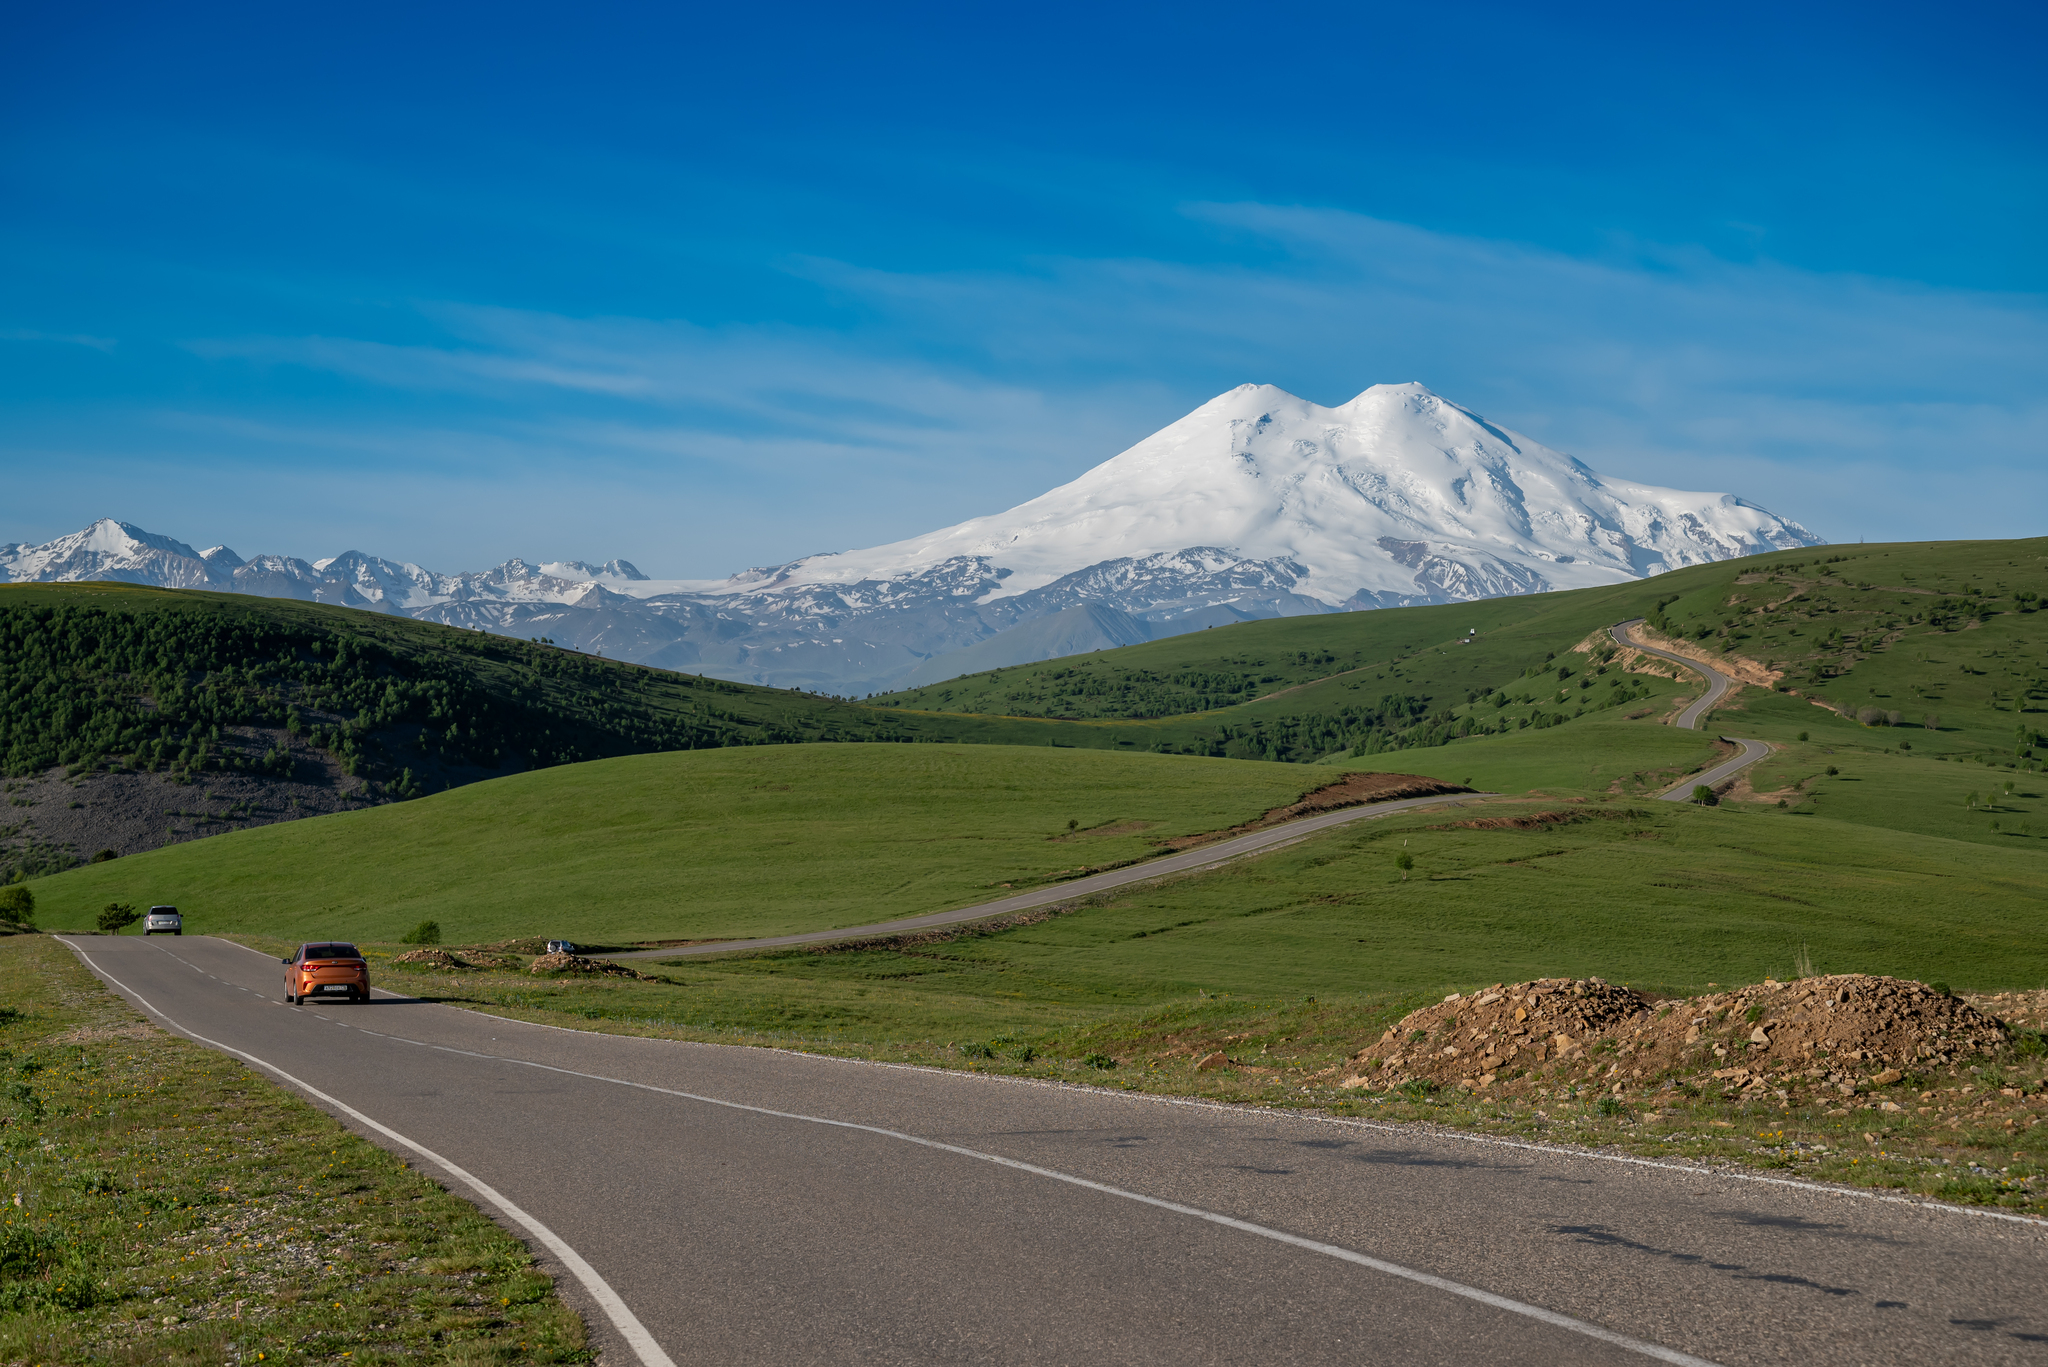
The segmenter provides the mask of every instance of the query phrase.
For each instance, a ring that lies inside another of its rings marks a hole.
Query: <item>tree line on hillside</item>
[[[1358,663],[1359,652],[1353,652],[1347,665],[1328,649],[1304,649],[1266,657],[1221,661],[1217,667],[1155,670],[1089,659],[1068,665],[1053,664],[994,671],[897,695],[890,701],[913,705],[958,705],[1010,715],[1067,720],[1100,719],[1156,719],[1224,709],[1247,702],[1281,687],[1311,680]]]
[[[291,622],[251,612],[132,610],[94,606],[0,605],[0,772],[17,777],[64,765],[74,774],[117,765],[187,777],[212,769],[288,773],[291,755],[277,745],[259,755],[223,741],[224,727],[279,727],[332,756],[352,775],[377,757],[398,762],[387,739],[419,754],[488,770],[541,767],[629,753],[822,739],[901,739],[893,734],[837,736],[828,723],[786,717],[749,718],[723,704],[722,695],[744,690],[721,681],[635,670],[532,642],[449,631],[430,648],[400,649],[369,635]]]
[[[1616,651],[1610,647],[1593,652],[1582,665],[1570,660],[1560,665],[1553,654],[1524,672],[1522,679],[1543,681],[1543,693],[1530,697],[1510,696],[1505,689],[1468,690],[1462,702],[1437,707],[1431,694],[1388,693],[1373,704],[1348,704],[1332,712],[1284,715],[1219,725],[1212,735],[1184,744],[1165,743],[1155,748],[1168,752],[1300,763],[1347,751],[1353,758],[1447,745],[1458,739],[1557,726],[1592,712],[1622,705],[1648,695],[1648,683],[1619,671],[1609,674]]]

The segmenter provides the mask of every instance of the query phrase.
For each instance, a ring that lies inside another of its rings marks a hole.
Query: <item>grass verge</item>
[[[176,1367],[299,1362],[502,1364],[589,1362],[583,1327],[523,1246],[468,1204],[246,1067],[149,1025],[53,940],[24,934],[0,941],[0,1127],[0,1364],[172,1364]]]

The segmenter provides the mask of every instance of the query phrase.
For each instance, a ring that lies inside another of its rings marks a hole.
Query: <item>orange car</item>
[[[301,945],[294,957],[282,961],[287,967],[285,999],[290,1004],[297,1004],[311,997],[326,993],[339,993],[356,1002],[368,1002],[370,995],[370,981],[366,962],[353,944],[336,942],[309,942]]]

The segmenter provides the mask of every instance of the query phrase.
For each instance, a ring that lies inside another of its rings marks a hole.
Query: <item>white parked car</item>
[[[181,935],[182,931],[182,920],[177,908],[170,906],[154,906],[149,909],[143,923],[145,935],[152,935],[160,932]]]
[[[549,940],[546,944],[546,952],[550,954],[559,953],[572,954],[576,953],[576,944],[565,940]]]

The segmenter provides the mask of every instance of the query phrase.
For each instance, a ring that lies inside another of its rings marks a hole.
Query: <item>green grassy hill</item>
[[[2048,538],[2001,542],[1912,543],[1778,553],[1682,570],[1622,586],[1453,605],[1253,622],[1090,655],[982,673],[873,700],[912,716],[972,714],[1071,719],[1114,746],[1297,761],[1433,748],[1466,735],[1537,727],[1636,702],[1621,691],[1627,679],[1584,658],[1562,659],[1573,645],[1628,617],[1648,617],[1665,632],[1774,666],[1790,696],[1917,726],[1932,715],[1939,729],[1911,741],[1924,752],[2021,762],[2038,757],[2048,670],[2048,619],[2037,612],[2048,585]]]
[[[593,942],[767,934],[859,924],[1001,897],[1004,882],[1020,887],[1149,855],[1158,841],[1245,822],[1338,775],[1272,764],[1000,746],[810,744],[622,757],[501,778],[410,802],[224,834],[38,880],[32,885],[42,925],[85,926],[107,901],[178,904],[195,934],[234,930],[395,940],[422,918],[438,919],[450,939],[470,942],[539,934]]]
[[[1344,958],[1311,936],[1254,952],[1264,924],[1353,926],[1416,914],[1409,939],[1432,946],[1357,972],[1391,982],[1503,973],[1486,963],[1592,967],[1605,954],[1655,982],[1728,975],[1800,938],[1873,969],[1929,953],[1956,976],[2029,978],[2048,843],[2038,751],[2045,614],[2035,611],[2048,541],[1842,549],[1704,567],[1636,586],[1523,600],[1253,624],[956,683],[985,695],[1067,684],[1081,667],[1132,685],[1236,658],[1282,674],[1272,694],[1194,717],[1102,716],[1076,721],[881,710],[864,714],[924,736],[1029,734],[1033,745],[799,745],[621,757],[509,776],[407,804],[240,832],[37,881],[45,923],[81,924],[108,899],[188,905],[197,928],[389,938],[431,916],[457,941],[549,933],[596,941],[731,936],[838,926],[969,903],[1033,881],[1142,856],[1168,836],[1226,826],[1286,801],[1343,766],[1420,773],[1529,798],[1534,810],[1638,814],[1587,825],[1552,854],[1543,831],[1485,831],[1453,840],[1464,870],[1430,870],[1431,894],[1378,893],[1388,821],[1257,861],[1266,870],[1301,867],[1274,885],[1247,869],[1118,900],[1149,918],[1236,886],[1244,904],[1181,942],[1213,944],[1196,960],[1148,959],[1160,984],[1205,982],[1204,963],[1233,964],[1240,990],[1336,973]],[[1717,810],[1646,801],[1714,757],[1713,737],[1660,724],[1692,684],[1625,672],[1597,631],[1634,612],[1672,636],[1783,671],[1773,688],[1746,688],[1716,716],[1720,730],[1771,740],[1777,751]],[[1391,689],[1424,701],[1401,728],[1356,725],[1324,750],[1286,748],[1306,717],[1364,717]],[[1239,753],[1319,759],[1324,767],[1136,752],[1206,728],[1241,728]],[[717,694],[758,708],[762,729],[862,711],[761,689]],[[986,944],[1093,936],[1107,911]],[[636,706],[692,686],[643,670]],[[454,634],[506,653],[509,672],[523,647]],[[1260,920],[1259,907],[1286,907],[1295,921]],[[1045,742],[1092,734],[1095,750]],[[1714,933],[1677,934],[1687,915]]]

